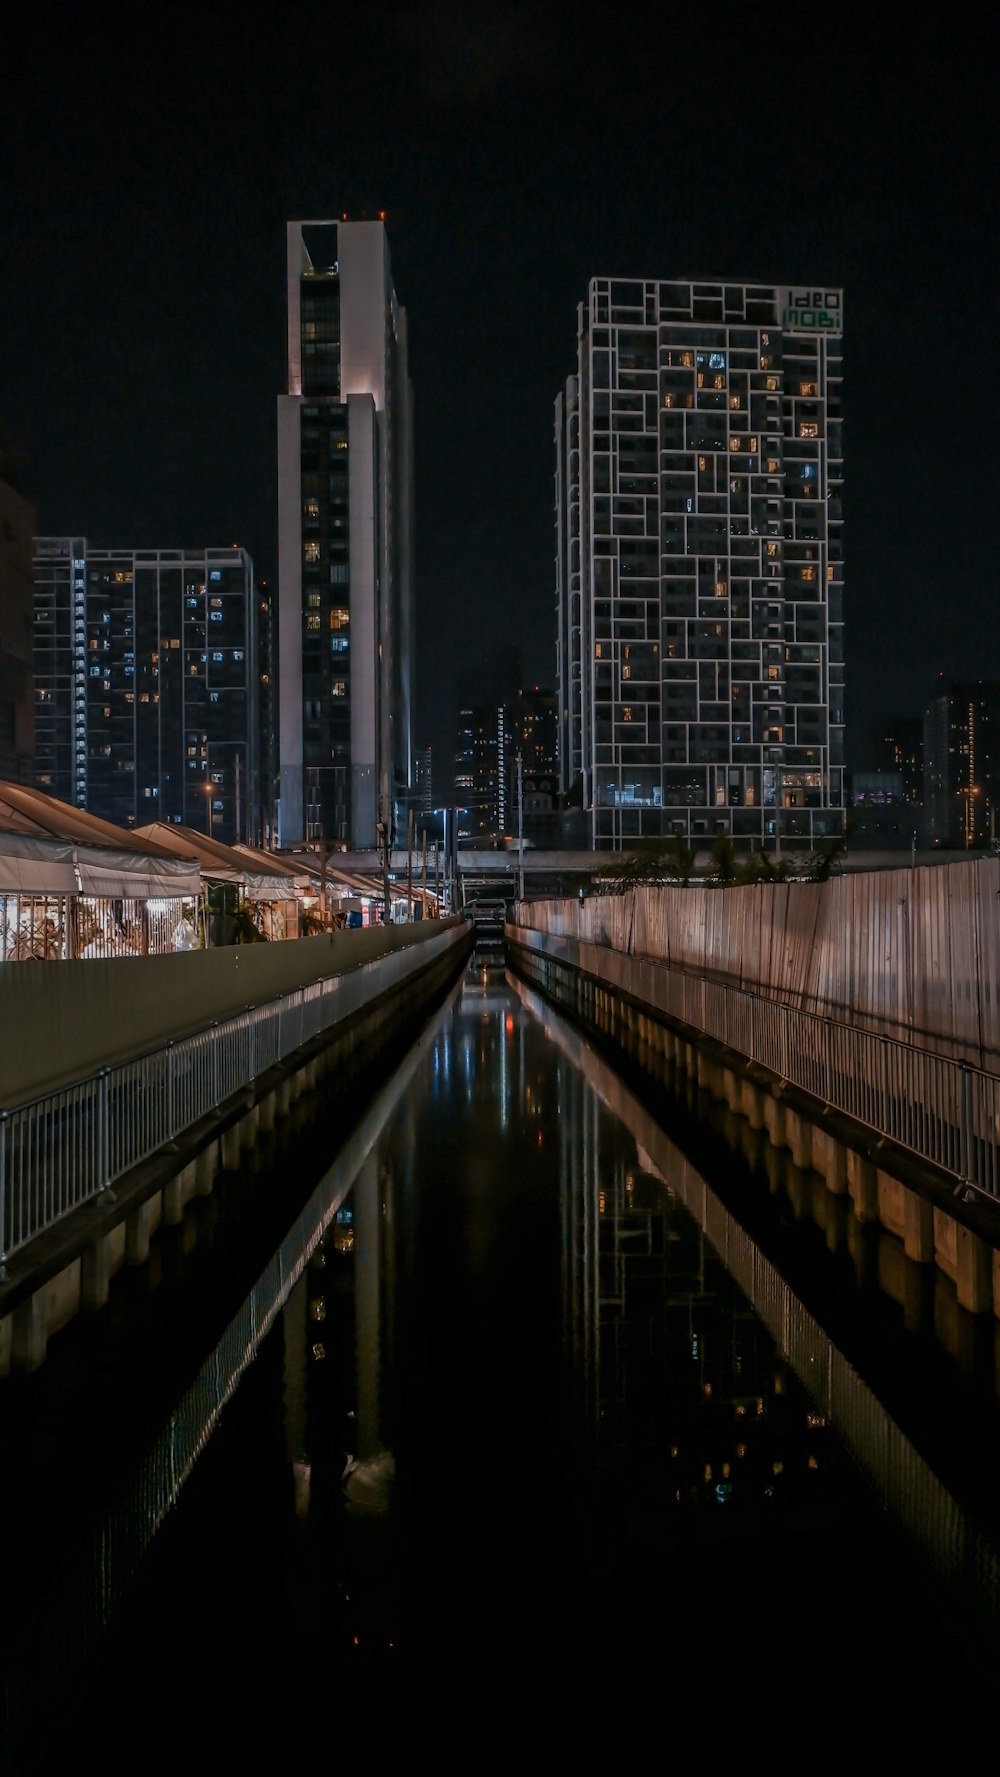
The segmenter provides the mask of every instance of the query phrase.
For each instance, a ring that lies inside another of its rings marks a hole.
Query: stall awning
[[[77,885],[74,864],[74,849],[73,843],[12,832],[3,833],[0,843],[0,893],[11,894],[57,895],[76,893]]]
[[[75,848],[80,892],[87,895],[106,898],[117,897],[138,900],[154,898],[174,899],[198,897],[201,887],[201,872],[195,860],[178,856],[145,856],[140,854],[82,847]]]

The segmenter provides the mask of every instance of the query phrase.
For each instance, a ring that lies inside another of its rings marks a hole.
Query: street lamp
[[[207,800],[207,818],[208,822],[207,831],[210,838],[214,837],[214,787],[210,779],[204,786]]]

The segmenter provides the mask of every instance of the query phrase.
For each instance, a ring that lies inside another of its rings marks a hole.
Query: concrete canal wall
[[[937,1267],[954,1285],[958,1304],[971,1313],[1000,1316],[1000,1204],[964,1188],[950,1175],[759,1064],[751,1062],[697,1028],[671,1018],[656,1005],[662,964],[568,936],[510,925],[505,929],[508,965],[520,977],[656,1081],[669,1069],[686,1076],[790,1156],[796,1167],[819,1174],[830,1194],[847,1198],[858,1224],[875,1222],[899,1239],[907,1259]]]
[[[25,1059],[11,1058],[6,1080],[15,1075],[24,1094],[40,1088],[44,1033],[49,1027],[57,1071],[67,1068],[72,1079],[135,1050],[123,1042],[148,1049],[204,1027],[207,1007],[214,1021],[331,973],[366,969],[365,1003],[242,1089],[184,1133],[13,1253],[0,1277],[0,1378],[33,1372],[44,1362],[49,1340],[79,1314],[98,1312],[107,1304],[112,1279],[124,1267],[147,1263],[158,1229],[182,1224],[192,1199],[211,1194],[220,1171],[239,1171],[242,1155],[329,1079],[378,1068],[380,1055],[420,1018],[461,974],[474,941],[471,924],[456,918],[408,927],[337,934],[332,944],[322,938],[248,947],[238,954],[215,952],[103,962],[23,965],[37,984],[34,1003],[20,983],[0,1001],[3,1010],[19,999],[26,1012]],[[77,1066],[69,1070],[67,1032],[47,1023],[72,1007],[75,1019]],[[380,980],[379,960],[388,959]]]

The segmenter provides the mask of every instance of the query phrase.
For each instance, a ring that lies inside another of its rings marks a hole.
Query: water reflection
[[[476,961],[398,1073],[360,1120],[142,1464],[124,1476],[99,1538],[46,1618],[9,1694],[16,1708],[37,1708],[53,1614],[94,1613],[95,1574],[119,1686],[145,1698],[140,1672],[165,1657],[182,1624],[186,1658],[228,1672],[239,1648],[239,1683],[296,1687],[342,1668],[389,1683],[539,1682],[558,1660],[585,1671],[704,1687],[709,1672],[733,1695],[774,1683],[803,1687],[842,1622],[852,1668],[911,1685],[933,1665],[941,1682],[961,1673],[968,1708],[970,1668],[915,1574],[918,1547],[986,1646],[995,1629],[976,1576],[990,1577],[993,1550],[869,1385],[697,1167],[580,1035],[528,990]],[[842,1201],[824,1202],[759,1135],[732,1127],[781,1199],[841,1253],[850,1239]],[[141,1600],[126,1613],[131,1581],[155,1538],[167,1554]],[[219,1524],[235,1543],[220,1582]]]

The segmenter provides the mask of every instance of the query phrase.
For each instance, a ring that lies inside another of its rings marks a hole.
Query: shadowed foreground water
[[[671,1132],[555,1013],[478,958],[321,1181],[242,1317],[233,1291],[235,1337],[202,1347],[198,1377],[148,1475],[197,1450],[156,1533],[153,1482],[134,1485],[96,1559],[72,1568],[71,1607],[58,1606],[59,1573],[48,1575],[42,1646],[71,1672],[70,1624],[88,1573],[114,1605],[77,1713],[42,1755],[10,1769],[56,1770],[98,1744],[104,1771],[308,1761],[397,1737],[425,1753],[464,1724],[478,1729],[477,1760],[528,1711],[564,1750],[612,1749],[625,1727],[737,1738],[742,1723],[865,1747],[922,1747],[960,1711],[966,1730],[997,1698],[933,1599],[912,1546],[835,1435],[819,1388],[807,1391],[718,1253],[787,1317],[801,1306],[727,1209],[746,1163],[705,1142],[715,1181]],[[53,1413],[34,1416],[29,1446],[7,1447],[4,1462],[44,1478],[52,1536],[75,1512],[74,1455]],[[138,1371],[104,1339],[93,1406],[127,1428]],[[156,1326],[190,1356],[198,1333],[171,1295]],[[977,1407],[982,1461],[995,1449],[996,1388],[980,1377]],[[806,1305],[802,1312],[819,1378],[841,1360]],[[81,1485],[79,1547],[101,1522],[99,1502]],[[968,1392],[970,1382],[944,1364],[934,1387]],[[344,1110],[322,1138],[331,1158],[347,1132]],[[125,1435],[117,1475],[103,1491],[130,1487]],[[884,1411],[862,1392],[868,1417]]]

